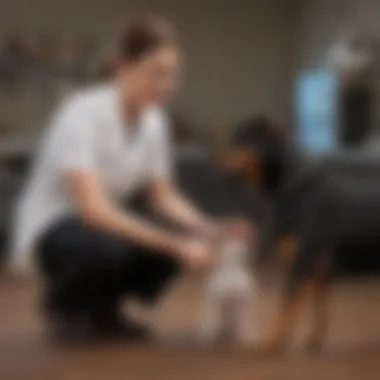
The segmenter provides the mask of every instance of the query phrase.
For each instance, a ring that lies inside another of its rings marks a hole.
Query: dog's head
[[[229,173],[238,176],[256,188],[274,201],[274,215],[275,231],[274,244],[275,248],[271,250],[275,257],[283,261],[289,261],[296,251],[298,240],[296,232],[299,213],[300,209],[298,199],[299,193],[303,193],[303,189],[289,189],[286,194],[282,196],[282,189],[286,181],[288,160],[287,144],[284,131],[280,127],[265,116],[255,116],[245,121],[233,132],[230,143],[220,160],[223,168]],[[270,254],[267,259],[274,256]]]
[[[245,121],[234,130],[229,145],[220,158],[220,164],[229,173],[240,176],[252,185],[257,187],[266,193],[270,193],[277,190],[280,185],[284,172],[284,159],[285,141],[284,134],[281,128],[265,116],[255,116]]]

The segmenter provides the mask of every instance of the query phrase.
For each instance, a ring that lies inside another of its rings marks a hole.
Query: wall
[[[239,0],[231,1],[225,0],[191,1],[163,0],[158,3],[151,0],[110,0],[106,1],[88,0],[3,0],[0,15],[0,36],[10,31],[18,31],[35,34],[41,31],[73,38],[96,36],[102,39],[113,34],[121,23],[130,16],[145,11],[154,11],[170,16],[178,26],[186,53],[186,65],[183,85],[176,102],[197,121],[211,124],[228,125],[254,111],[263,111],[283,120],[288,116],[288,98],[290,65],[289,44],[289,19],[288,9],[283,0]]]
[[[297,47],[297,62],[298,66],[307,67],[312,67],[322,63],[325,58],[326,49],[338,39],[352,36],[358,34],[380,36],[380,25],[378,21],[378,16],[380,12],[380,2],[377,0],[298,0],[297,9],[298,7],[298,30],[296,43]]]

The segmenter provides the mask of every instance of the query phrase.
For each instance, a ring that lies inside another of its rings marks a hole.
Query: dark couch
[[[270,207],[258,193],[238,179],[227,176],[215,163],[210,152],[201,148],[188,147],[179,149],[176,153],[176,165],[177,181],[179,185],[191,199],[203,209],[212,215],[220,217],[241,216],[253,221],[260,225],[262,241],[262,246],[260,251],[264,254],[271,244],[271,218]],[[12,160],[12,163],[0,170],[0,248],[4,247],[11,218],[14,201],[22,186],[27,172],[27,161],[23,159]],[[327,159],[328,165],[341,174],[360,178],[364,177],[374,181],[380,181],[380,156],[376,156],[357,152],[333,155]],[[2,248],[0,255],[4,252]]]

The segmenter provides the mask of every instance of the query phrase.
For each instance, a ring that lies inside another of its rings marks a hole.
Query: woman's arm
[[[105,229],[127,238],[139,244],[172,254],[177,255],[185,241],[177,236],[163,231],[132,214],[126,213],[110,202],[104,194],[100,183],[96,175],[89,172],[78,170],[69,170],[66,176],[69,190],[77,206],[79,214],[84,221],[98,228]]]
[[[61,171],[66,186],[80,216],[85,222],[98,228],[112,232],[129,240],[150,248],[154,251],[165,253],[176,256],[187,265],[193,268],[205,266],[210,257],[210,248],[205,241],[197,240],[190,240],[164,231],[142,220],[136,216],[121,209],[108,198],[103,190],[102,184],[97,174],[96,148],[99,141],[99,126],[94,118],[96,114],[93,108],[89,106],[87,102],[81,102],[74,98],[65,103],[57,116],[57,123],[60,135],[60,145],[54,148],[58,157],[58,163],[57,170]]]
[[[219,228],[219,224],[209,216],[207,216],[197,209],[184,195],[180,193],[176,187],[166,180],[160,180],[158,179],[153,181],[149,189],[149,197],[152,202],[153,206],[157,211],[186,228],[199,235],[208,236],[215,234]]]
[[[219,221],[202,213],[183,195],[169,181],[163,180],[155,180],[150,187],[150,198],[153,202],[154,208],[162,214],[183,226],[188,228],[194,233],[207,239],[214,239],[225,235],[234,236],[239,236],[251,242],[254,236],[254,226],[249,222],[240,218],[235,218]]]

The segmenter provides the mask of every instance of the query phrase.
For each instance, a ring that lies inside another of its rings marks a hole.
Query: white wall
[[[281,119],[288,117],[290,56],[289,51],[289,34],[291,22],[284,0],[223,0],[193,1],[165,0],[159,1],[145,0],[2,0],[0,14],[0,35],[12,31],[35,34],[39,32],[46,32],[69,38],[96,36],[102,38],[113,34],[121,23],[129,17],[145,11],[154,11],[169,16],[178,27],[186,51],[186,62],[184,82],[178,98],[181,108],[195,119],[202,122],[227,125],[254,111],[263,111]]]

